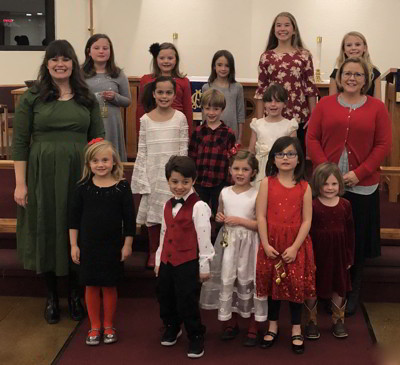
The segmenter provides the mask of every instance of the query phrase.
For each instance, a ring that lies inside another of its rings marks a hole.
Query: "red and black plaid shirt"
[[[189,156],[195,161],[197,169],[197,183],[204,187],[211,187],[216,186],[225,181],[229,181],[228,176],[229,161],[228,152],[234,145],[236,140],[233,130],[226,126],[221,120],[221,125],[214,130],[208,127],[206,122],[196,128],[192,134],[189,146]]]

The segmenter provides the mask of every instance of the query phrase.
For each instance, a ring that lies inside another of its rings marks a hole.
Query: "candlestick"
[[[322,83],[320,66],[321,64],[321,58],[322,42],[322,38],[321,36],[317,36],[317,40],[316,38],[317,44],[316,61],[315,78],[317,83]]]

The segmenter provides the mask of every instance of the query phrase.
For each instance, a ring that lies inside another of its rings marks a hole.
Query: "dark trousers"
[[[280,310],[281,302],[280,300],[274,300],[270,297],[268,297],[268,319],[274,321],[278,321],[279,319],[279,314]],[[301,319],[302,309],[303,303],[299,303],[291,302],[289,301],[290,310],[291,314],[291,324],[293,325],[297,325],[301,324]]]
[[[219,197],[221,190],[226,186],[225,182],[213,187],[204,187],[196,183],[194,187],[201,200],[205,202],[210,205],[211,210],[214,216],[216,215],[218,207]]]
[[[304,156],[305,158],[306,156],[306,142],[305,144],[307,129],[308,128],[304,129],[304,127],[305,123],[300,123],[302,124],[299,124],[297,132],[297,138],[299,139],[302,149]]]
[[[174,267],[169,263],[166,264],[162,263],[160,264],[157,288],[157,296],[160,306],[160,316],[165,326],[180,326],[183,321],[189,339],[191,340],[198,336],[204,335],[205,329],[201,321],[199,306],[199,265],[198,260],[193,260]]]

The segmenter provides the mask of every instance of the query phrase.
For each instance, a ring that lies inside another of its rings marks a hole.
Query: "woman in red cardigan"
[[[385,106],[379,99],[365,95],[371,83],[371,76],[367,65],[364,60],[357,58],[347,58],[340,67],[336,76],[336,81],[339,93],[324,98],[318,103],[311,116],[308,131],[307,142],[308,154],[315,167],[326,161],[337,163],[343,175],[346,188],[345,198],[349,200],[352,206],[355,225],[356,243],[355,260],[351,270],[352,291],[348,294],[346,310],[346,315],[353,315],[357,308],[364,262],[365,258],[380,256],[380,248],[379,177],[379,165],[391,149],[391,122]]]
[[[159,76],[169,76],[173,77],[176,83],[176,95],[172,105],[173,108],[182,112],[186,117],[189,129],[189,140],[193,129],[193,115],[191,95],[191,88],[189,79],[182,74],[179,69],[179,55],[177,49],[172,43],[165,42],[161,44],[155,43],[150,46],[149,51],[153,55],[152,69],[152,73],[150,74],[143,75],[140,80],[140,85],[138,102],[136,114],[136,126],[137,136],[138,138],[140,127],[140,119],[145,113],[145,112],[142,102],[142,96],[145,85],[153,81]]]

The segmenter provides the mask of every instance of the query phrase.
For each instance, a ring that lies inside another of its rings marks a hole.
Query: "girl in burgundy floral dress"
[[[256,105],[256,118],[263,118],[264,108],[262,100],[263,95],[266,89],[273,83],[282,85],[288,92],[289,98],[285,109],[283,113],[283,117],[289,119],[295,118],[299,124],[299,128],[297,134],[302,146],[304,153],[305,149],[304,138],[308,121],[311,113],[316,103],[316,99],[318,92],[314,79],[314,73],[311,53],[304,47],[296,21],[293,15],[287,12],[282,12],[276,16],[271,28],[265,52],[261,55],[259,63],[259,69],[258,88],[255,93]]]

